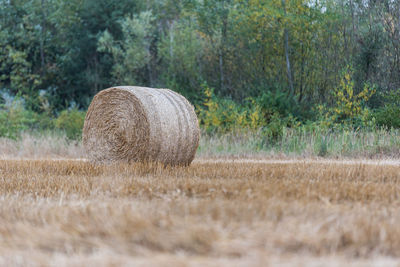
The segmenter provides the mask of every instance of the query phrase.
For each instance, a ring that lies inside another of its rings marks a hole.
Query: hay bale
[[[191,104],[182,96],[168,89],[157,89],[141,87],[121,86],[103,90],[96,95],[89,107],[85,120],[83,131],[83,144],[89,158],[98,162],[129,161],[153,161],[173,165],[189,165],[194,158],[199,142],[200,132],[197,117]]]

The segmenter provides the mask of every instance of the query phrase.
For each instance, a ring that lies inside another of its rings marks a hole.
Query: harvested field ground
[[[85,161],[69,160],[0,160],[0,266],[117,266],[121,265],[220,266],[275,266],[339,266],[398,266],[400,255],[400,166],[396,164],[369,164],[365,162],[357,162],[279,161],[274,162],[246,160],[224,161],[196,160],[189,168],[166,168],[162,166],[138,164],[97,166]]]

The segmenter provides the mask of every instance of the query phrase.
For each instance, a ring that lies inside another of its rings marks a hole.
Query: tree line
[[[115,85],[134,85],[170,88],[183,94],[195,103],[200,103],[204,97],[204,88],[212,88],[216,96],[241,103],[250,98],[264,99],[275,97],[276,101],[265,100],[271,105],[281,105],[284,101],[300,107],[298,117],[305,116],[301,110],[320,105],[334,105],[336,88],[340,87],[344,75],[349,74],[355,94],[363,91],[366,85],[374,89],[375,94],[366,103],[373,108],[385,105],[385,94],[393,94],[400,86],[400,2],[391,0],[152,0],[122,0],[118,1],[96,0],[0,0],[0,99],[15,96],[22,97],[27,108],[39,112],[57,112],[69,107],[87,108],[93,95],[102,89]]]

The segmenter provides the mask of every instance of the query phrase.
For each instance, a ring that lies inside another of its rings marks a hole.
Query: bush
[[[204,92],[205,98],[203,104],[197,107],[197,111],[200,123],[203,129],[208,133],[212,132],[223,133],[249,130],[255,132],[261,130],[262,135],[265,137],[263,142],[274,142],[281,138],[286,128],[296,128],[301,124],[290,112],[290,108],[292,101],[287,99],[287,95],[282,93],[267,93],[258,98],[247,98],[243,104],[239,104],[232,100],[225,98],[219,98],[215,96],[213,90],[205,85]]]
[[[83,126],[85,116],[85,112],[75,109],[62,111],[57,119],[54,120],[54,116],[48,113],[37,113],[24,107],[24,102],[20,99],[16,98],[10,105],[0,107],[0,137],[4,137],[12,139],[18,139],[23,131],[39,131],[39,132],[56,129],[64,132],[68,138],[76,140],[80,138]]]
[[[16,99],[11,105],[0,110],[0,137],[4,137],[13,139],[17,139],[22,131],[25,131],[32,128],[36,122],[35,113],[25,109],[23,103],[20,99]]]
[[[390,128],[400,128],[400,91],[392,91],[382,95],[384,100],[385,106],[374,110],[374,112],[370,116],[375,119],[376,124],[379,126],[384,126]]]
[[[371,121],[370,115],[370,111],[367,105],[368,100],[376,93],[375,87],[365,83],[362,91],[358,93],[355,92],[354,86],[354,82],[352,77],[353,73],[350,67],[347,67],[343,72],[341,77],[339,86],[334,89],[333,95],[334,105],[330,107],[323,105],[317,105],[315,108],[318,114],[317,124],[325,128],[349,127],[364,128],[370,128],[375,126],[374,121]]]
[[[82,129],[84,124],[85,115],[86,113],[75,108],[74,109],[62,111],[56,120],[54,124],[56,129],[58,129],[64,132],[69,139],[77,140],[81,138],[82,133]]]
[[[262,115],[261,108],[253,99],[247,99],[246,103],[242,105],[239,104],[230,99],[222,98],[218,98],[214,93],[212,89],[205,86],[204,89],[204,95],[205,95],[203,103],[196,108],[200,124],[207,132],[217,132],[224,133],[238,129],[250,129],[255,130],[261,128],[265,123],[264,116]]]
[[[280,116],[280,114],[276,113],[274,113],[270,118],[268,122],[265,127],[262,128],[262,132],[265,137],[266,137],[266,141],[274,143],[275,142],[281,139],[281,138],[284,134],[285,131],[289,128],[295,129],[299,127],[300,127],[301,123],[296,120],[292,115],[285,117]]]
[[[255,101],[260,107],[263,113],[264,117],[268,118],[273,115],[278,113],[282,117],[286,117],[290,115],[298,113],[298,105],[293,97],[292,97],[287,93],[278,90],[274,91],[267,90],[260,95],[260,96],[255,99]]]
[[[372,115],[373,118],[375,118],[375,121],[378,126],[384,126],[390,128],[400,128],[400,115],[399,117],[400,111],[400,107],[392,105],[388,105],[386,106],[376,110]]]

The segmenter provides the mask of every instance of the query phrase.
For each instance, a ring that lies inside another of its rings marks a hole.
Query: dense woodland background
[[[263,129],[272,136],[278,135],[283,127],[293,128],[312,124],[332,128],[345,125],[355,128],[400,127],[400,1],[387,0],[139,0],[0,0],[0,122],[0,136],[15,137],[15,132],[28,129],[57,128],[69,130],[69,125],[78,129],[68,135],[75,137],[79,135],[79,128],[92,97],[100,90],[115,85],[135,85],[170,88],[185,95],[196,106],[202,126],[208,131],[228,131],[234,128]]]

